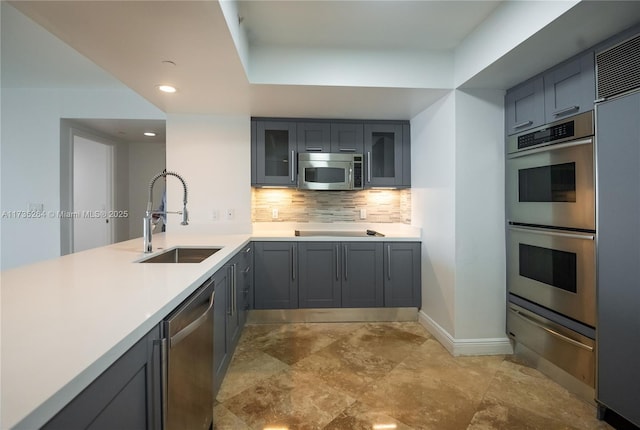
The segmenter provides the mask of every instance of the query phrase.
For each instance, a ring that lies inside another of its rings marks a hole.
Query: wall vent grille
[[[633,89],[640,87],[640,34],[632,38],[602,52],[596,54],[597,94],[598,99],[608,98],[615,95],[627,92]]]

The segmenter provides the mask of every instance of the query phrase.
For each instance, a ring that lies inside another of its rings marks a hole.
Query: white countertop
[[[178,245],[223,247],[219,251],[199,264],[138,264],[134,262],[144,257],[141,238],[1,272],[1,429],[17,428],[38,429],[176,307],[221,267],[250,240],[250,235],[197,235],[168,233],[153,235],[154,252]]]
[[[253,234],[226,235],[171,233],[153,235],[153,245],[156,253],[174,246],[213,246],[223,248],[199,264],[141,264],[135,263],[144,257],[141,238],[82,252],[2,272],[1,277],[1,372],[0,429],[34,429],[43,425],[203,283],[251,240],[420,241],[420,230],[409,226],[379,225],[370,226],[338,225],[272,225],[255,224]],[[337,237],[329,236],[295,237],[295,228],[303,230],[372,229],[383,233],[386,237]]]

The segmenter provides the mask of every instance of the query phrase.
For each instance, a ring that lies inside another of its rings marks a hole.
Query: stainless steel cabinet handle
[[[295,175],[295,152],[293,149],[291,152],[291,163],[290,161],[291,169],[291,182],[294,182],[295,180],[294,173]]]
[[[160,347],[161,385],[162,423],[162,429],[166,428],[167,419],[168,399],[168,349],[167,342],[165,338],[158,341]]]
[[[232,274],[233,290],[232,305],[233,303],[232,311],[232,315],[235,315],[237,311],[237,264],[234,263],[232,266]]]
[[[367,152],[367,177],[368,177],[367,181],[370,182],[371,182],[371,152]]]
[[[292,246],[291,250],[291,254],[292,270],[291,268],[292,276],[292,280],[294,280],[295,282],[296,276],[296,272],[295,267],[296,263],[295,254],[295,247]]]
[[[344,276],[345,282],[348,278],[348,258],[347,245],[344,245],[343,249],[344,251]]]
[[[250,253],[252,248],[251,247],[247,247],[245,251],[244,250],[245,254],[246,254]]]
[[[307,146],[306,151],[315,152],[321,152],[322,150],[322,148],[320,147],[308,147]]]
[[[553,112],[552,115],[557,116],[563,115],[564,114],[573,112],[579,110],[579,106],[574,106],[576,105],[561,109]]]
[[[512,308],[511,311],[524,320],[548,333],[557,338],[572,345],[586,350],[590,352],[593,352],[593,347],[584,344],[580,342],[570,338],[552,329],[545,326],[531,317],[520,312]]]
[[[531,125],[533,122],[530,120],[514,125],[513,128],[513,129],[517,129]]]
[[[336,260],[336,280],[339,280],[339,245],[337,245],[335,246]]]
[[[390,245],[387,245],[387,252],[388,270],[388,280],[391,280],[391,252]]]
[[[169,347],[172,348],[180,342],[187,337],[200,326],[205,322],[209,315],[208,315],[214,304],[214,300],[215,290],[210,297],[209,304],[207,308],[200,316],[190,323],[184,328],[174,335],[169,339]]]
[[[354,152],[357,150],[354,148],[341,148],[340,147],[339,152]]]
[[[568,238],[575,239],[594,240],[596,236],[587,234],[562,233],[551,230],[540,230],[531,228],[519,227],[509,227],[509,230],[519,232],[530,234],[538,234],[548,236],[552,236]]]

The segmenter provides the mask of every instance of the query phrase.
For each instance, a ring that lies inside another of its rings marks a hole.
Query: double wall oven
[[[507,331],[511,337],[592,388],[595,381],[595,351],[596,302],[595,199],[594,137],[593,113],[589,111],[572,117],[509,137],[507,143],[506,178],[507,224],[507,285],[509,299],[507,317]]]

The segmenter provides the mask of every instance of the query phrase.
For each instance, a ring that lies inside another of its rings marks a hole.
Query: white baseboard
[[[477,355],[509,355],[513,354],[513,347],[508,337],[500,338],[461,339],[457,339],[451,336],[447,331],[421,310],[418,314],[418,320],[449,352],[452,356]]]

